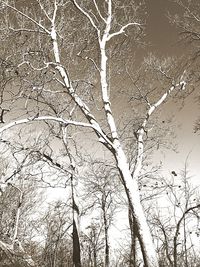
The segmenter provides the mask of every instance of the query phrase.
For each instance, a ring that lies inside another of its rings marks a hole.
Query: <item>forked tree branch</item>
[[[146,127],[149,120],[152,115],[157,109],[167,98],[176,88],[179,88],[184,91],[186,83],[183,79],[184,73],[181,77],[181,81],[180,82],[176,84],[171,86],[158,100],[158,101],[153,104],[149,103],[148,104],[149,108],[146,114],[146,116],[138,130],[135,135],[137,139],[137,154],[136,159],[133,170],[131,170],[132,174],[132,175],[134,178],[138,178],[140,172],[142,167],[142,163],[144,154],[144,135],[146,132]]]
[[[101,12],[97,4],[96,0],[93,0],[94,5],[100,18],[106,23],[106,21],[102,14],[101,13]]]
[[[119,31],[112,33],[108,35],[107,40],[108,41],[112,38],[121,34],[125,32],[125,29],[132,25],[139,26],[140,28],[141,24],[140,23],[132,22],[134,23],[129,23],[121,27],[121,29]]]
[[[97,32],[97,33],[100,38],[100,31],[98,27],[88,12],[83,9],[77,2],[76,0],[73,0],[73,2],[76,7],[82,14],[88,18],[91,24]]]
[[[53,120],[61,123],[74,125],[75,126],[80,126],[93,128],[93,129],[99,138],[99,141],[103,143],[105,146],[111,150],[114,147],[111,141],[101,128],[95,117],[91,113],[89,108],[75,91],[71,84],[70,79],[66,70],[62,65],[60,61],[60,54],[58,46],[57,35],[55,24],[57,9],[57,2],[58,1],[54,0],[54,8],[53,17],[51,20],[51,31],[47,30],[41,23],[39,23],[29,16],[25,14],[21,11],[3,1],[4,5],[28,19],[51,36],[51,38],[53,45],[53,51],[55,59],[55,63],[52,63],[60,74],[63,80],[62,84],[67,90],[67,91],[74,101],[79,107],[85,116],[89,123],[82,123],[78,122],[66,121],[62,119],[49,117],[29,118],[12,122],[4,126],[0,129],[0,133],[11,127],[31,121],[48,120]],[[88,17],[94,27],[96,26],[93,20],[87,12],[80,7],[76,0],[73,0],[73,2],[78,9],[87,17]]]

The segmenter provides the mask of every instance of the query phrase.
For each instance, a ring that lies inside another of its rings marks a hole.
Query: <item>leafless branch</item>
[[[134,22],[136,23],[129,23],[125,25],[122,27],[121,28],[119,31],[113,33],[108,35],[107,40],[108,41],[112,38],[123,33],[124,33],[126,28],[132,25],[141,27],[141,24],[139,23]]]
[[[91,24],[95,29],[96,30],[99,37],[100,37],[100,31],[98,27],[92,18],[87,11],[86,11],[78,4],[76,0],[73,0],[73,2],[76,7],[79,11],[81,11],[82,14],[86,16],[89,20]]]
[[[45,32],[50,35],[50,31],[49,31],[40,23],[39,23],[35,20],[29,16],[19,10],[13,6],[12,6],[7,3],[3,1],[2,2],[3,4],[9,8],[13,10],[19,14],[26,18],[32,22],[37,26],[43,30]]]

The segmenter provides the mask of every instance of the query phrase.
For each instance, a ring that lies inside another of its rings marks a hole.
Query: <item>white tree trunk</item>
[[[155,249],[150,231],[149,227],[147,223],[143,208],[140,201],[140,197],[138,187],[137,180],[132,178],[128,163],[127,162],[126,157],[120,145],[118,148],[116,148],[116,159],[120,173],[123,184],[128,198],[129,199],[130,207],[134,217],[136,225],[137,233],[141,248],[143,256],[145,267],[158,267],[158,261]]]

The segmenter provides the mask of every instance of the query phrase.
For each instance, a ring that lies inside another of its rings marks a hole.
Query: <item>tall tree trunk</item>
[[[73,223],[73,267],[81,267],[81,252],[80,248],[79,233],[79,228],[78,230],[79,222],[79,210],[77,205],[75,202],[73,178],[73,173],[71,176],[71,183],[72,201],[72,205]]]
[[[126,157],[122,149],[120,144],[118,143],[115,154],[118,167],[120,174],[130,206],[131,211],[133,217],[135,221],[135,227],[137,234],[142,253],[143,257],[144,265],[146,267],[159,267],[158,261],[157,257],[152,238],[149,227],[147,223],[142,205],[141,206],[139,191],[137,181],[132,177]]]
[[[103,193],[102,200],[102,208],[103,214],[104,228],[105,244],[105,256],[104,267],[109,267],[109,260],[110,262],[109,255],[109,246],[108,233],[108,229],[109,227],[107,218],[106,213],[106,198],[105,193]]]
[[[105,265],[103,266],[108,267],[109,267],[109,250],[108,235],[108,229],[109,228],[105,227]]]
[[[74,219],[73,221],[73,266],[76,267],[81,267],[81,263],[80,250],[80,245],[78,233],[76,223]]]
[[[72,206],[73,225],[73,267],[81,267],[81,253],[79,235],[79,209],[75,201],[74,182],[74,178],[75,164],[73,161],[70,150],[69,150],[65,131],[63,131],[63,141],[68,155],[70,160],[70,165],[72,172],[70,177],[71,179],[71,188]]]
[[[129,261],[129,267],[136,267],[137,256],[136,253],[136,249],[137,235],[135,225],[134,218],[133,218],[130,206],[130,205],[129,203],[128,213],[129,223],[131,235],[131,245]]]
[[[97,255],[96,248],[94,246],[93,257],[94,263],[94,267],[97,267]]]

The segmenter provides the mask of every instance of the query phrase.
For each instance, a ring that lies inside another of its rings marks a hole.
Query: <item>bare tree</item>
[[[117,172],[116,167],[108,163],[105,166],[105,163],[100,161],[94,161],[89,157],[89,167],[87,171],[83,180],[85,192],[81,198],[87,199],[87,204],[85,208],[86,210],[86,215],[92,214],[88,217],[95,216],[96,220],[99,220],[99,227],[104,234],[104,241],[105,245],[104,252],[104,267],[110,267],[110,247],[111,249],[110,240],[110,229],[114,221],[115,213],[118,206],[117,202],[119,202],[119,197],[118,197],[120,189],[119,185],[114,181],[114,177],[118,176]],[[97,211],[99,211],[97,215]],[[93,212],[95,213],[93,216]]]
[[[104,244],[102,236],[103,231],[103,227],[97,222],[93,221],[87,228],[87,233],[85,233],[82,237],[83,250],[86,255],[86,259],[83,264],[83,266],[87,266],[94,267],[102,266],[103,262],[103,256],[101,253],[102,249],[104,248]]]
[[[167,89],[162,87],[161,94],[153,99],[142,95],[148,108],[141,115],[141,120],[138,128],[135,132],[135,139],[136,147],[134,164],[129,163],[120,137],[116,117],[113,112],[111,105],[112,100],[111,93],[112,86],[109,68],[112,58],[109,51],[118,36],[119,38],[129,32],[137,39],[142,27],[142,22],[136,17],[139,7],[132,1],[127,5],[120,2],[104,1],[101,6],[95,0],[91,3],[86,1],[65,1],[59,0],[43,2],[35,1],[21,5],[15,1],[9,2],[1,0],[2,24],[3,33],[5,33],[8,42],[10,33],[13,39],[13,43],[21,46],[15,51],[5,49],[6,75],[3,80],[16,88],[8,100],[9,111],[6,117],[2,111],[1,121],[10,120],[8,115],[12,117],[10,122],[1,126],[0,132],[4,134],[9,128],[40,122],[45,122],[52,125],[59,124],[66,129],[72,126],[76,129],[81,128],[83,132],[91,130],[97,137],[99,142],[110,152],[118,169],[129,203],[129,207],[134,221],[134,230],[138,238],[143,256],[145,267],[158,267],[158,261],[152,237],[140,199],[138,180],[142,167],[144,154],[144,145],[147,128],[150,119],[155,112],[175,90],[185,90],[186,81],[184,75],[180,75],[175,79],[171,79]],[[94,78],[98,79],[99,92],[91,93],[92,84],[89,79],[91,71],[95,73]],[[24,109],[17,115],[22,118],[16,118],[15,106],[18,101],[24,105]],[[79,25],[84,25],[86,40],[78,28]],[[2,99],[6,99],[6,84],[2,91]],[[168,78],[166,73],[161,66],[158,71]],[[100,111],[96,117],[95,115],[98,110],[94,108],[96,104],[100,105]],[[81,44],[73,42],[77,36],[81,38]],[[54,107],[55,97],[62,105]],[[75,72],[80,63],[83,68],[80,72]],[[80,61],[75,60],[75,55],[79,57]],[[125,16],[124,8],[128,12]],[[124,14],[124,21],[122,21],[122,14]],[[16,19],[10,19],[11,15]],[[77,29],[74,33],[74,25]],[[47,108],[46,102],[50,103]],[[129,12],[129,8],[134,16]],[[120,56],[119,51],[116,56]],[[91,48],[91,57],[89,54]]]
[[[46,213],[45,215],[40,218],[41,222],[44,227],[44,233],[46,234],[45,241],[45,246],[40,248],[43,250],[42,257],[43,258],[40,263],[46,266],[52,266],[52,267],[64,264],[68,264],[66,258],[69,257],[69,264],[65,266],[72,266],[73,262],[72,255],[72,250],[70,250],[71,244],[69,241],[71,240],[71,236],[69,235],[68,231],[72,226],[71,220],[68,216],[68,212],[66,212],[70,207],[66,207],[66,203],[62,203],[59,201],[56,203],[52,203],[52,205]]]
[[[194,245],[192,240],[191,235],[195,233],[199,223],[199,208],[200,208],[198,196],[198,192],[196,188],[192,188],[189,177],[187,163],[184,169],[180,174],[180,176],[173,170],[171,180],[167,182],[166,178],[162,181],[167,184],[166,191],[166,196],[169,202],[169,204],[166,203],[166,207],[161,207],[167,209],[169,215],[167,216],[162,212],[161,208],[158,208],[158,215],[154,217],[152,221],[156,229],[157,228],[160,235],[158,238],[159,242],[158,249],[163,266],[170,266],[174,267],[183,266],[187,267],[190,266],[195,266],[196,263],[194,263],[193,258],[198,257],[195,252]]]

